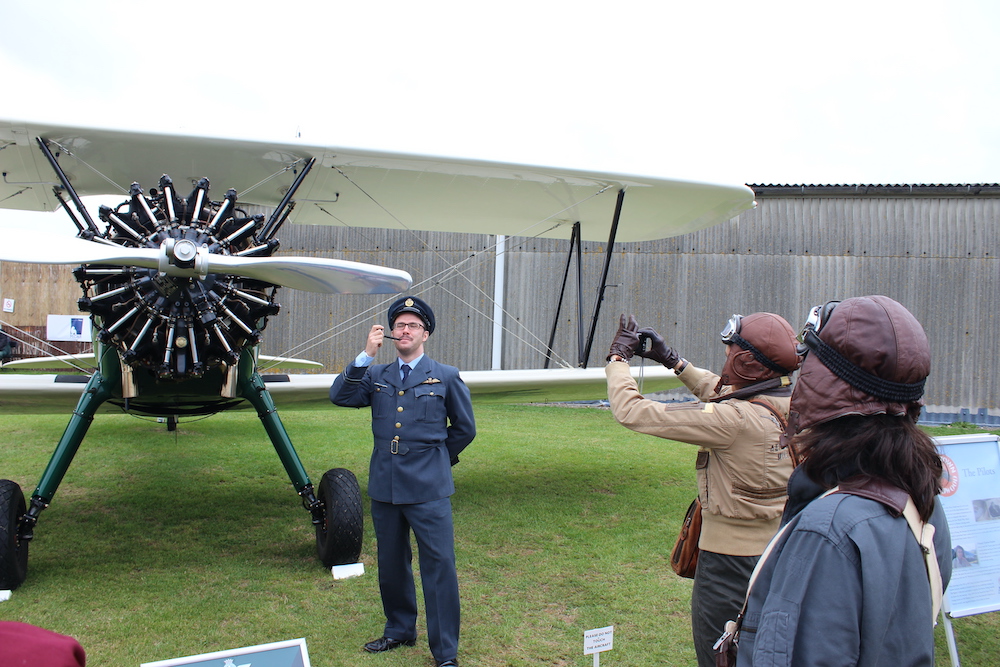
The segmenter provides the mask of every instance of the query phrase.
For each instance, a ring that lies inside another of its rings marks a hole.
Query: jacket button
[[[395,425],[396,428],[400,428],[401,427],[401,423],[397,422]]]
[[[397,412],[401,412],[403,411],[403,407],[402,406],[398,406],[400,407],[397,407]]]
[[[403,396],[405,391],[401,390],[397,392],[399,396]]]

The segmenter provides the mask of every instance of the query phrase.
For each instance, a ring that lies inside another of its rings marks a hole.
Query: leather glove
[[[622,357],[625,361],[629,361],[639,348],[640,344],[639,337],[637,331],[638,327],[636,319],[631,315],[622,314],[620,317],[620,325],[611,344],[609,352],[606,360],[610,361],[611,356],[618,355]]]
[[[658,362],[668,368],[674,368],[680,360],[680,356],[673,348],[666,345],[664,338],[652,328],[644,328],[637,331],[639,337],[640,345],[636,352],[638,356]],[[649,350],[644,349],[646,340],[652,342]]]

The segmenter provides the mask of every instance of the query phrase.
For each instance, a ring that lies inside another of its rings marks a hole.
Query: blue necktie
[[[400,369],[402,373],[402,380],[404,381],[406,380],[411,369],[407,364],[402,364],[404,365],[401,365]]]

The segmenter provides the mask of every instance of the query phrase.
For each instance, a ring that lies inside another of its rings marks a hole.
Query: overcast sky
[[[547,165],[724,183],[971,183],[1000,181],[1000,125],[998,118],[1000,4],[992,0],[791,2],[564,1],[444,2],[241,1],[4,0],[0,60],[4,91],[0,117],[46,120],[72,124],[289,141],[300,135],[304,143]]]

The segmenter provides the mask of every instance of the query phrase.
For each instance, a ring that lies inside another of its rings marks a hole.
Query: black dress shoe
[[[371,653],[378,653],[394,649],[403,646],[414,646],[416,642],[414,639],[404,640],[399,640],[383,636],[364,645],[364,650]]]
[[[457,660],[451,659],[436,663],[436,667],[458,667]]]

